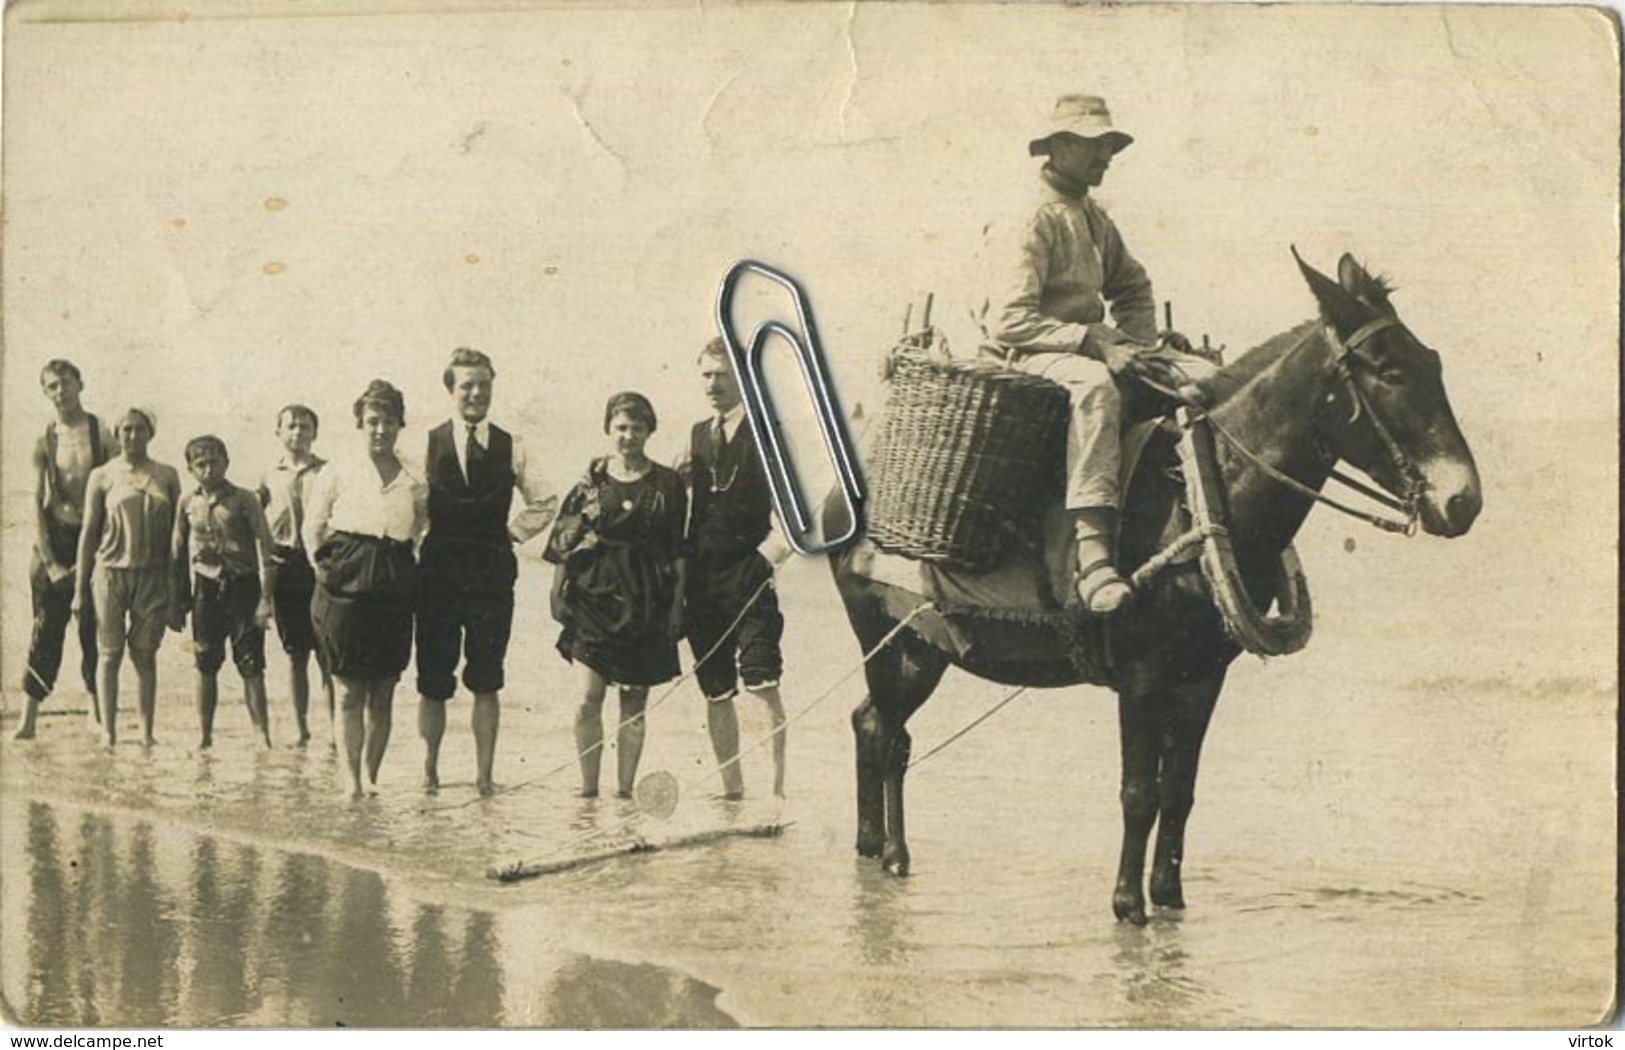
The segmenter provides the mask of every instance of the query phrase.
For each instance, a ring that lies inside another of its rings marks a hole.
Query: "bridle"
[[[1417,531],[1421,496],[1430,486],[1373,406],[1353,374],[1353,364],[1375,367],[1360,351],[1376,335],[1393,327],[1409,333],[1403,324],[1391,316],[1383,316],[1361,325],[1344,341],[1329,322],[1321,327],[1332,356],[1332,371],[1345,382],[1355,407],[1347,423],[1355,422],[1362,413],[1368,417],[1404,488],[1398,499],[1333,468],[1328,477],[1390,509],[1405,514],[1403,520],[1361,510],[1338,501],[1288,475],[1260,458],[1210,415],[1205,415],[1208,424],[1235,450],[1274,481],[1303,496],[1383,530],[1410,536]],[[1312,337],[1315,329],[1310,329],[1289,354],[1299,351]],[[1322,446],[1320,455],[1334,463],[1338,456]],[[1335,394],[1327,392],[1325,405],[1335,402]]]
[[[1376,366],[1361,350],[1375,336],[1389,329],[1397,329],[1419,344],[1415,336],[1394,316],[1381,316],[1360,326],[1346,340],[1340,339],[1334,327],[1329,323],[1324,326],[1325,339],[1333,355],[1333,367],[1349,389],[1355,407],[1348,422],[1355,422],[1362,412],[1366,415],[1402,486],[1402,492],[1398,500],[1362,484],[1334,469],[1330,477],[1392,509],[1407,514],[1401,530],[1407,535],[1415,533],[1421,498],[1431,485],[1394,436],[1390,428],[1374,407],[1355,376],[1353,366],[1357,364],[1369,369]],[[1328,458],[1337,458],[1328,452]]]

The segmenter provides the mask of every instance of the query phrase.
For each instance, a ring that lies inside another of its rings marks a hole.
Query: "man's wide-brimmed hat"
[[[1042,137],[1032,140],[1029,147],[1031,156],[1047,155],[1050,140],[1055,134],[1070,133],[1086,139],[1099,139],[1105,141],[1115,154],[1134,142],[1131,136],[1114,128],[1105,100],[1097,95],[1069,94],[1058,98],[1051,116],[1049,129]]]

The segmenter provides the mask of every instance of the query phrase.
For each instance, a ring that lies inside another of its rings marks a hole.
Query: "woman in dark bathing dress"
[[[597,796],[604,737],[602,706],[609,683],[619,686],[620,721],[617,733],[617,786],[619,797],[632,795],[645,735],[644,709],[649,688],[679,675],[677,643],[683,632],[684,555],[683,538],[687,509],[687,492],[676,472],[646,458],[644,447],[657,422],[651,403],[639,393],[626,392],[612,396],[605,410],[605,430],[612,442],[612,454],[593,461],[586,476],[566,496],[546,554],[557,566],[552,609],[563,628],[557,645],[561,653],[579,668],[582,701],[576,715],[575,732],[585,797]]]

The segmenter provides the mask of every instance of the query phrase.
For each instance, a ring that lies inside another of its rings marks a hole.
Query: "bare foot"
[[[579,793],[579,797],[585,799],[594,799],[599,797],[599,792],[597,788],[591,788],[583,787]]]
[[[14,735],[12,740],[21,741],[26,741],[35,739],[35,728],[32,726],[22,726]]]
[[[206,735],[201,738],[198,746],[200,750],[209,750],[212,746],[212,737],[207,735]]]

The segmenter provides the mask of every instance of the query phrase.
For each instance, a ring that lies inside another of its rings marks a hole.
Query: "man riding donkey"
[[[1009,366],[1065,386],[1069,396],[1065,502],[1077,548],[1076,591],[1085,611],[1104,616],[1118,611],[1133,597],[1130,585],[1117,571],[1113,546],[1119,495],[1120,437],[1123,393],[1117,384],[1148,375],[1176,385],[1211,375],[1215,365],[1191,353],[1188,341],[1172,331],[1157,339],[1154,295],[1146,271],[1129,252],[1116,226],[1088,191],[1099,185],[1114,156],[1134,141],[1113,126],[1104,99],[1087,95],[1064,95],[1055,104],[1048,132],[1030,143],[1030,155],[1048,157],[1040,172],[1042,200],[994,254],[989,296],[982,315],[985,332],[1005,352]],[[1113,324],[1104,323],[1108,301]]]

